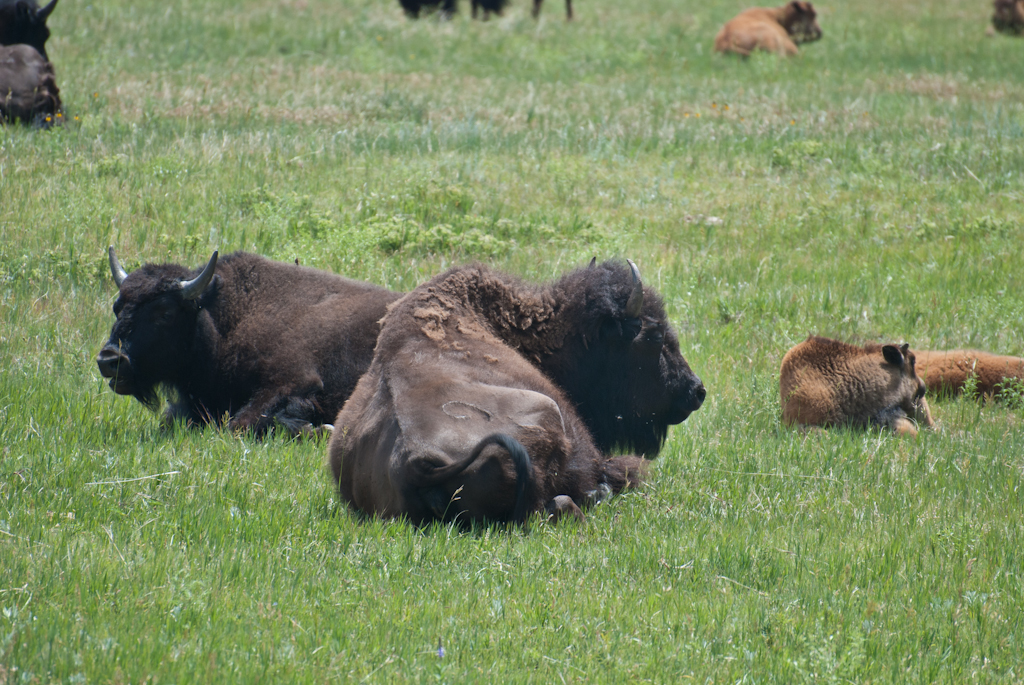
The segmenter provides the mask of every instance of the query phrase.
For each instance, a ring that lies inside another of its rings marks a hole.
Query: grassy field
[[[1024,356],[1024,39],[986,38],[988,0],[820,2],[824,38],[788,62],[764,55],[744,61],[711,55],[713,35],[745,2],[579,0],[571,25],[555,0],[534,23],[523,0],[498,21],[470,22],[467,3],[453,22],[407,21],[393,0],[62,0],[51,20],[51,53],[69,120],[57,131],[0,130],[0,683],[331,682],[1024,682],[1024,402],[934,401],[940,429],[913,440],[848,430],[803,434],[779,426],[778,369],[784,351],[811,332],[856,341],[905,340],[924,350],[968,346]],[[113,322],[105,246],[114,243],[129,270],[148,260],[203,264],[212,250],[245,249],[407,289],[448,265],[477,258],[530,278],[548,279],[591,258],[631,257],[664,296],[687,358],[710,390],[704,407],[672,432],[646,486],[591,510],[586,524],[533,525],[527,533],[484,528],[471,532],[360,519],[344,509],[323,466],[326,443],[252,439],[222,431],[160,430],[156,415],[105,387],[93,361]]]

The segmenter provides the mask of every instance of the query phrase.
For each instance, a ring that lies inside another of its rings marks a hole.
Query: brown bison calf
[[[860,347],[821,337],[812,336],[788,351],[781,365],[780,388],[784,423],[815,426],[851,425],[856,427],[885,426],[900,434],[917,435],[915,423],[934,426],[925,397],[926,387],[915,371],[915,355],[906,346],[870,344]]]
[[[1024,358],[997,355],[975,350],[952,350],[948,351],[920,351],[916,353],[917,368],[927,387],[934,394],[957,394],[963,391],[968,379],[972,377],[976,379],[976,393],[983,395],[996,395],[1007,381],[1017,380],[1024,381]]]
[[[747,57],[756,49],[783,55],[794,55],[798,53],[797,44],[819,40],[823,33],[816,20],[816,13],[811,3],[800,0],[793,1],[776,8],[755,8],[747,9],[725,24],[716,37],[714,47],[717,52],[733,52]]]
[[[0,47],[0,121],[5,120],[36,124],[45,128],[54,123],[59,117],[62,107],[52,65],[34,48],[25,44]]]
[[[1019,36],[1024,34],[1024,0],[994,0],[994,13],[992,17],[992,25],[995,30],[1005,34]]]

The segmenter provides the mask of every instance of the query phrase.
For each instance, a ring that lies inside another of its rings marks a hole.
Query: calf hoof
[[[894,432],[898,435],[905,436],[916,437],[918,434],[918,429],[912,422],[906,419],[901,419],[896,421],[893,427]]]
[[[564,495],[559,495],[546,504],[545,511],[547,514],[547,520],[553,523],[559,521],[563,516],[570,515],[574,516],[578,522],[582,522],[586,519],[581,510],[572,499],[571,497]]]

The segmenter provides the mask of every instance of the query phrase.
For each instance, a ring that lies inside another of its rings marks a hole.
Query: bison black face
[[[816,11],[811,3],[800,0],[795,0],[789,5],[790,15],[790,20],[785,27],[793,42],[798,44],[817,41],[822,38],[823,33],[816,19]]]
[[[702,405],[706,395],[705,387],[681,354],[677,336],[668,321],[660,297],[651,289],[643,287],[637,267],[629,261],[630,272],[613,263],[606,263],[577,273],[598,281],[590,286],[599,293],[588,293],[588,298],[602,314],[596,325],[596,332],[557,355],[559,367],[552,374],[577,405],[581,416],[591,431],[597,447],[604,453],[616,448],[634,451],[648,457],[656,457],[666,437],[668,426],[682,422]],[[572,365],[565,364],[569,356],[574,358]]]
[[[0,45],[26,44],[32,46],[48,61],[45,44],[50,35],[50,31],[46,24],[47,19],[57,4],[57,0],[53,0],[46,6],[39,8],[34,0],[0,0]]]
[[[194,333],[202,295],[213,279],[218,255],[216,251],[203,271],[193,279],[183,267],[175,265],[146,265],[129,275],[121,267],[111,246],[109,253],[111,271],[120,291],[113,307],[116,318],[109,341],[100,351],[96,360],[101,375],[109,380],[110,388],[120,395],[131,395],[152,409],[158,402],[156,387],[179,377]]]

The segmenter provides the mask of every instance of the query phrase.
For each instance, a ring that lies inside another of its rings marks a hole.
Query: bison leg
[[[912,421],[906,418],[900,418],[893,423],[892,430],[898,435],[905,435],[915,437],[918,435],[918,429]]]
[[[566,495],[558,495],[545,505],[545,511],[547,515],[547,520],[551,522],[557,522],[564,516],[569,515],[573,516],[577,521],[581,522],[585,521],[585,517],[582,511],[570,497]]]
[[[291,437],[318,434],[316,426],[321,420],[319,407],[314,398],[291,395],[274,395],[269,398],[264,394],[258,396],[229,420],[229,428],[234,431],[251,431],[258,436],[263,436],[267,431],[276,426],[282,427]]]
[[[531,14],[534,19],[538,18],[540,14],[541,7],[543,0],[533,0],[533,6]]]
[[[566,5],[567,21],[571,21],[573,18],[572,4],[572,0],[566,0]]]

